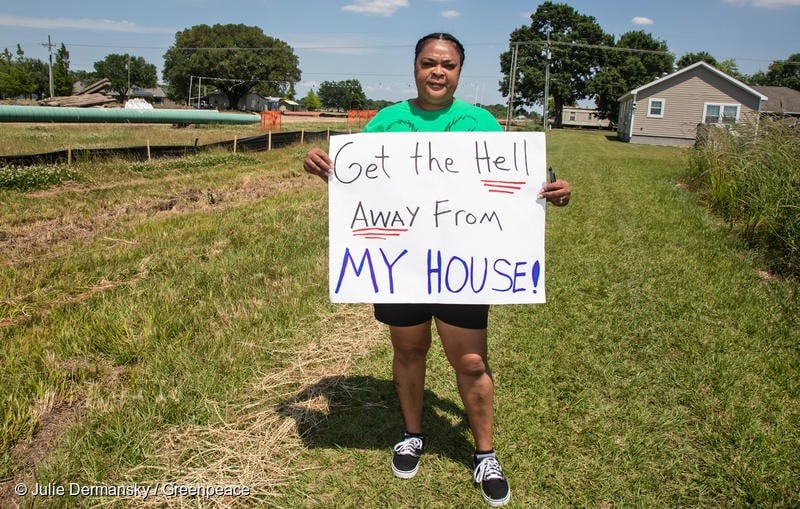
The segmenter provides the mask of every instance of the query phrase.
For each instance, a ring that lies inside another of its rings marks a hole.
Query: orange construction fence
[[[349,110],[348,115],[347,122],[350,123],[356,122],[360,123],[362,122],[366,123],[376,115],[377,110]]]
[[[281,126],[281,113],[278,111],[260,111],[261,129],[270,131],[275,130],[279,130]]]

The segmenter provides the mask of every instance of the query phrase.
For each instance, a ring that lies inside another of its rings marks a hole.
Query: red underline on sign
[[[352,231],[353,236],[360,236],[369,239],[376,239],[385,240],[389,237],[395,237],[399,236],[403,233],[408,231],[408,228],[391,228],[372,227],[368,228],[353,229]]]
[[[489,192],[494,192],[508,194],[514,194],[514,192],[518,191],[525,185],[525,181],[517,181],[495,180],[482,179],[481,181],[485,187],[489,187]]]

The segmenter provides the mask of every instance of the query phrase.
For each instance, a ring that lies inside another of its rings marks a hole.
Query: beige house
[[[610,124],[609,120],[600,118],[596,109],[563,106],[561,126],[566,127],[577,127],[600,128],[608,128]]]
[[[800,117],[800,91],[788,87],[780,86],[753,86],[752,88],[768,97],[768,98],[762,105],[761,112],[775,116],[783,116]]]
[[[620,98],[620,110],[617,130],[619,139],[633,143],[690,146],[695,142],[698,124],[723,124],[745,122],[756,118],[768,97],[708,64],[701,61],[632,90]]]

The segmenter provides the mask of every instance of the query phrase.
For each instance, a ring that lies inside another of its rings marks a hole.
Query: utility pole
[[[51,98],[54,96],[53,75],[52,69],[53,63],[53,59],[52,46],[50,35],[48,35],[48,42],[42,45],[47,47],[49,52],[49,67],[48,65],[49,73],[49,94]]]
[[[545,71],[544,101],[543,108],[543,127],[546,132],[549,128],[548,116],[549,98],[550,64],[551,57],[550,48],[550,35],[548,32],[547,37],[547,43],[545,49],[546,66]]]
[[[510,130],[513,108],[514,110],[514,92],[516,76],[517,60],[518,56],[519,42],[515,42],[512,54],[511,75],[511,79],[509,93],[509,101],[507,109],[506,123],[505,130],[508,131]]]
[[[129,97],[131,84],[130,83],[130,54],[127,54],[127,62],[126,66],[127,72],[127,84],[126,97],[126,101]]]

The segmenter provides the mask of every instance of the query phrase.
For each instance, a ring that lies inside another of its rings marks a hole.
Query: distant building
[[[230,109],[230,102],[226,94],[219,90],[215,90],[208,94],[207,98],[200,98],[201,100],[205,100],[208,104],[211,109],[224,110]]]
[[[297,111],[300,105],[294,101],[277,97],[266,97],[254,92],[251,92],[238,99],[237,109],[241,111],[259,112],[266,111]],[[222,91],[216,90],[208,94],[208,98],[201,98],[201,100],[205,100],[211,108],[221,110],[231,109],[228,97]]]
[[[167,98],[166,94],[162,87],[158,86],[153,88],[143,88],[136,86],[132,86],[130,91],[129,98],[141,98],[152,104],[157,105],[163,104]]]
[[[605,129],[610,127],[610,121],[607,119],[601,119],[596,109],[564,106],[562,113],[562,127],[569,127],[594,128],[601,128]]]

